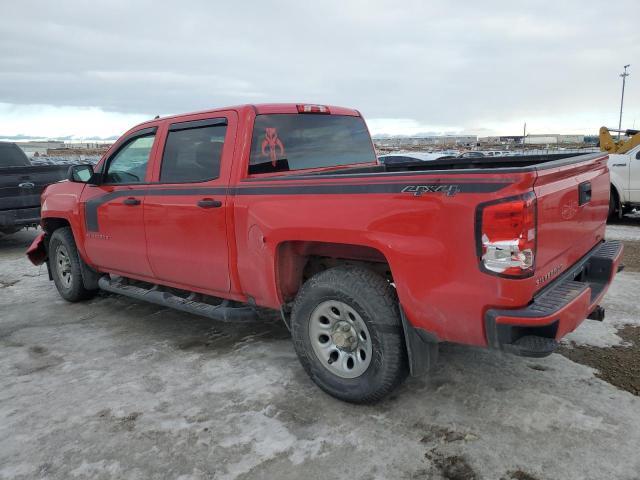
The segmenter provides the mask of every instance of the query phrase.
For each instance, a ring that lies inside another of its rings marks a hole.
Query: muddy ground
[[[640,396],[640,325],[625,325],[617,331],[617,335],[622,340],[622,344],[603,347],[587,345],[578,345],[570,341],[557,352],[576,362],[593,367],[596,371],[596,376],[612,384],[637,396]],[[626,272],[640,272],[640,218],[627,217],[612,223],[608,229],[608,238],[621,240],[624,245],[624,253],[622,261]],[[632,300],[636,305],[640,303],[637,297]]]
[[[626,271],[636,272],[640,272],[640,242],[636,241],[622,241],[625,251],[624,250],[623,262]]]
[[[576,362],[591,366],[597,370],[596,376],[610,383],[635,395],[640,397],[640,327],[635,325],[628,325],[617,331],[624,344],[603,348],[583,345],[579,346],[574,345],[560,349],[559,353]]]
[[[27,264],[22,255],[35,232],[25,232],[0,240],[0,479],[105,479],[109,478],[248,479],[350,478],[355,479],[616,479],[640,479],[640,397],[617,376],[637,369],[637,327],[640,323],[640,276],[635,259],[624,258],[629,268],[618,276],[604,303],[608,315],[604,322],[586,322],[568,338],[562,353],[542,359],[525,359],[480,349],[443,344],[437,368],[428,376],[408,380],[395,394],[376,406],[351,406],[335,400],[317,389],[298,364],[287,331],[280,323],[238,326],[223,324],[111,295],[102,295],[86,303],[68,304],[60,299],[44,270]],[[635,243],[636,226],[626,224],[612,228],[611,234]]]

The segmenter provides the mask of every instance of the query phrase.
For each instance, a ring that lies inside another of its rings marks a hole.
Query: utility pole
[[[524,123],[523,132],[522,149],[523,155],[525,154],[525,150],[526,132],[526,122]]]
[[[618,135],[618,141],[620,140],[621,132],[620,133],[621,127],[621,125],[623,110],[624,94],[625,90],[626,78],[631,74],[627,73],[628,66],[630,68],[630,64],[628,64],[624,66],[624,70],[622,74],[620,74],[620,78],[621,76],[623,81],[622,84],[622,91],[620,109]]]

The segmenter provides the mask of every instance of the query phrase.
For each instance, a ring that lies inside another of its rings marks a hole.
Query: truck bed
[[[412,158],[409,154],[387,155],[385,159],[385,164],[360,167],[344,168],[333,171],[329,175],[340,175],[363,174],[393,172],[430,172],[445,171],[452,174],[456,169],[468,173],[479,173],[491,171],[497,173],[535,170],[559,167],[602,157],[602,153],[596,152],[583,154],[577,153],[567,153],[536,155],[527,155],[503,157],[466,158],[446,157],[435,160],[423,161]],[[304,174],[327,176],[328,172],[316,172]],[[286,175],[290,179],[293,175]]]
[[[507,169],[528,169],[551,168],[580,162],[602,156],[601,152],[583,154],[577,153],[568,153],[533,155],[526,155],[502,157],[456,158],[443,158],[427,162],[413,161],[404,163],[401,156],[391,164],[386,166],[386,171],[409,170],[466,170]],[[410,157],[405,157],[410,161]]]

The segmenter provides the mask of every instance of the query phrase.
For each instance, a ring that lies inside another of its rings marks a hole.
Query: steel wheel
[[[359,314],[345,302],[331,300],[320,303],[311,314],[309,322],[309,338],[315,354],[323,366],[332,373],[342,378],[356,378],[363,374],[369,366],[372,358],[372,343],[368,328]]]
[[[60,281],[63,287],[70,288],[73,280],[73,278],[71,262],[66,246],[62,244],[57,246],[55,260],[57,266],[56,270]]]

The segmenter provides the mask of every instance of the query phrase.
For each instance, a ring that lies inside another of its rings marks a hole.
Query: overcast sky
[[[632,63],[628,80],[623,126],[640,128],[640,1],[634,0],[612,2],[575,0],[549,1],[313,1],[115,1],[56,0],[3,2],[0,24],[0,136],[21,134],[39,136],[117,136],[138,122],[160,114],[178,113],[236,104],[281,101],[345,105],[361,110],[373,133],[413,134],[418,132],[495,134],[519,134],[526,120],[529,133],[596,133],[599,125],[617,126],[623,64]]]

